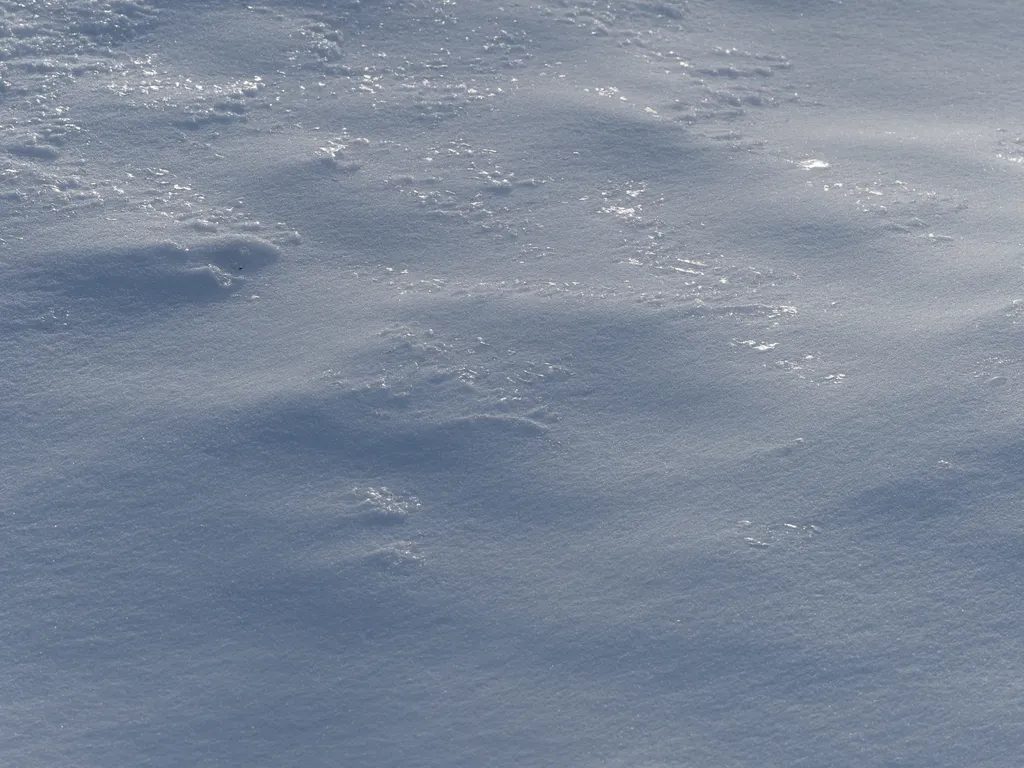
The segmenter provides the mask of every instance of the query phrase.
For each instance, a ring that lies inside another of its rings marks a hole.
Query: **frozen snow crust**
[[[1020,221],[1024,168],[1024,15],[1003,0],[795,0],[319,1],[258,3],[109,0],[0,0],[0,425],[3,603],[0,763],[21,768],[140,766],[618,767],[693,766],[1018,766],[1024,739],[1021,583],[1024,288]]]

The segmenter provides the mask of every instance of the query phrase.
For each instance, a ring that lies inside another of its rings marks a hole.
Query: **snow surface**
[[[1024,752],[1024,515],[1024,265],[1021,229],[1024,171],[1024,13],[1011,0],[270,0],[0,0],[0,510],[3,514],[0,763],[10,766],[509,766],[1019,766]]]

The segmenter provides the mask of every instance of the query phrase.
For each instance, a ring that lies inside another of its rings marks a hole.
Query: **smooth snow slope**
[[[13,766],[497,766],[1017,766],[1024,751],[1022,390],[1024,113],[1024,16],[1008,0],[561,0],[551,3],[430,0],[296,0],[256,4],[203,0],[0,0],[0,425],[3,477],[0,763]]]

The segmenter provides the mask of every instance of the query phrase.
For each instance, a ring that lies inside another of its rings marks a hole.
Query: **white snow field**
[[[1010,768],[1024,764],[1024,8],[1004,0],[0,0],[0,584],[0,764],[13,767],[579,768],[905,766]]]

